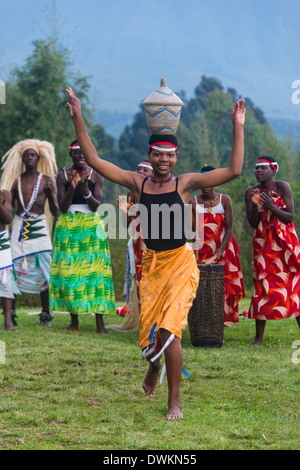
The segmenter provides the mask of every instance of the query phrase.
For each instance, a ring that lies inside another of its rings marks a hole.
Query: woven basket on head
[[[192,345],[200,347],[221,347],[223,343],[224,327],[224,270],[223,265],[213,264],[215,265],[198,265],[200,272],[200,280],[196,296],[194,300],[188,316],[188,321]]]

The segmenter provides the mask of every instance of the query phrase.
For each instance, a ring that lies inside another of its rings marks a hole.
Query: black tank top
[[[144,185],[148,178],[145,178],[142,185],[141,195],[139,209],[140,215],[141,231],[145,241],[147,248],[157,251],[162,251],[174,249],[183,246],[186,242],[184,227],[184,204],[177,190],[178,184],[178,178],[176,178],[176,187],[174,191],[160,194],[152,194],[144,192]]]

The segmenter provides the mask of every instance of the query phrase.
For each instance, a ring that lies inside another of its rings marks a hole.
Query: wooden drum
[[[188,321],[192,345],[200,347],[221,347],[223,343],[224,331],[224,269],[223,265],[215,264],[207,265],[199,264],[200,276],[199,284],[196,296],[188,315]]]

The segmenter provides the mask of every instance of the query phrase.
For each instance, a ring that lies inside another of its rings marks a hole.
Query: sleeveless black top
[[[141,230],[147,248],[157,251],[162,251],[175,249],[183,246],[186,242],[184,227],[184,204],[177,190],[178,184],[178,177],[176,180],[176,187],[174,191],[160,194],[152,194],[144,192],[144,186],[147,179],[146,177],[143,182],[139,207],[140,216]],[[140,208],[141,205],[145,207]]]

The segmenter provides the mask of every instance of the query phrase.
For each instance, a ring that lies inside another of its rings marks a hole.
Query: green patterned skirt
[[[50,309],[54,312],[67,312],[75,314],[87,313],[116,314],[110,254],[107,237],[102,220],[97,213],[77,213],[64,213],[60,215],[56,224],[53,245],[50,278]]]

